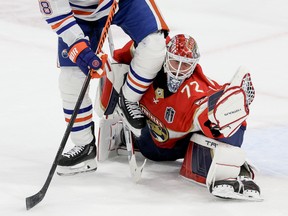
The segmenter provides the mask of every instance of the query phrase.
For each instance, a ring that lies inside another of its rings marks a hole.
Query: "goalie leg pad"
[[[201,184],[205,185],[206,181],[206,179],[212,160],[211,153],[210,149],[197,144],[191,141],[190,141],[184,160],[182,166],[180,170],[180,175],[185,178]]]
[[[260,193],[260,189],[258,185],[252,179],[250,174],[247,176],[242,176],[241,169],[245,163],[245,156],[244,152],[241,148],[227,145],[223,146],[219,145],[215,150],[213,160],[207,176],[206,184],[210,192],[215,196],[223,198],[239,199],[255,201],[261,201]]]
[[[256,201],[261,201],[260,193],[260,189],[258,185],[253,181],[254,173],[251,165],[248,164],[245,160],[245,156],[244,152],[241,148],[230,145],[204,136],[199,134],[194,133],[190,140],[202,146],[207,147],[214,150],[214,156],[208,174],[206,181],[206,184],[209,190],[213,195],[224,198],[240,199]]]
[[[97,156],[97,160],[100,161],[104,161],[107,159],[117,155],[117,151],[116,153],[117,148],[121,142],[121,140],[120,133],[123,127],[123,125],[118,116],[113,116],[113,118],[109,119],[102,118],[99,123],[98,139],[97,148],[98,151]]]
[[[238,174],[239,176],[241,166],[245,163],[245,153],[241,148],[232,146],[230,145],[224,145],[226,146],[219,145],[214,151],[214,156],[207,176],[207,180],[206,183],[208,188],[210,188],[210,185],[214,183],[215,181],[220,180],[232,178],[237,178]]]

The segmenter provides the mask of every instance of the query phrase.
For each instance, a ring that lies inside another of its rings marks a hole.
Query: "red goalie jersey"
[[[175,66],[174,63],[181,62],[182,55],[172,52],[167,52],[166,60],[163,64],[163,68],[159,71],[151,86],[147,90],[140,101],[140,105],[144,114],[147,118],[150,134],[153,140],[158,147],[171,149],[177,141],[182,139],[191,132],[202,132],[205,136],[216,139],[231,138],[241,126],[244,131],[246,124],[245,120],[249,113],[249,106],[253,100],[254,96],[254,89],[249,74],[245,68],[240,67],[229,84],[221,85],[205,76],[200,65],[196,63],[192,70],[179,75],[185,77],[182,82],[177,79],[178,75],[173,74],[169,67],[179,69],[179,64]],[[114,59],[120,63],[129,63],[133,52],[131,52],[132,42],[126,45],[121,49],[114,51]],[[183,47],[179,40],[174,47],[170,45],[170,49],[174,48],[180,52],[186,52],[191,54],[197,51]],[[236,136],[228,141],[222,140],[232,145],[241,146],[243,139]],[[187,64],[195,62],[195,59],[186,57]],[[183,35],[179,35],[174,38],[183,39]],[[188,42],[192,38],[187,37],[184,41]],[[181,63],[181,67],[184,66],[184,72],[186,65]],[[174,89],[177,84],[178,81],[178,88]]]
[[[140,101],[141,107],[144,113],[148,118],[147,122],[150,130],[150,133],[157,146],[163,148],[172,148],[177,140],[182,138],[191,132],[202,131],[207,137],[214,137],[209,127],[204,125],[208,120],[208,110],[207,105],[208,97],[223,88],[216,82],[209,79],[203,74],[201,66],[197,65],[191,77],[185,80],[176,93],[170,93],[167,88],[166,79],[166,74],[162,71],[159,72],[153,83]]]

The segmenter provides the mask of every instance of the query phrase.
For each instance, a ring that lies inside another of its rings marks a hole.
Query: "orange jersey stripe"
[[[154,10],[158,17],[161,24],[161,26],[163,30],[168,30],[169,32],[169,29],[160,12],[154,0],[149,0]]]
[[[61,21],[51,26],[51,27],[53,30],[56,29],[64,22],[68,19],[73,17],[73,15],[71,15],[67,17]]]
[[[75,123],[79,122],[83,122],[87,120],[92,119],[92,114],[89,114],[91,115],[81,118],[76,118]],[[70,119],[69,118],[65,118],[65,121],[69,123],[70,121]]]
[[[93,12],[84,11],[78,10],[73,10],[73,13],[77,15],[89,15],[93,13]]]

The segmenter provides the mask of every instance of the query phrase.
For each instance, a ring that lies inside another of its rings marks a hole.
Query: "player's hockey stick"
[[[32,208],[40,202],[41,202],[45,195],[51,182],[53,176],[57,167],[59,159],[63,151],[69,136],[74,123],[81,105],[91,79],[91,77],[90,73],[89,73],[86,78],[81,90],[77,101],[75,106],[74,111],[68,124],[60,145],[47,178],[43,186],[39,192],[31,196],[26,198],[26,209],[28,210]],[[115,14],[118,3],[119,0],[114,0],[111,6],[111,8],[104,27],[102,31],[101,35],[96,52],[97,54],[100,53],[104,43],[114,15]]]

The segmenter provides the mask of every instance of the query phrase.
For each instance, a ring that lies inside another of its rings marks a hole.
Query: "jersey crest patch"
[[[169,133],[167,129],[168,128],[162,127],[158,125],[154,122],[149,119],[148,121],[147,119],[148,128],[149,126],[150,133],[154,139],[161,143],[167,141],[169,138]]]
[[[148,109],[144,106],[141,106],[143,113],[147,116],[148,120],[147,121],[147,125],[148,125],[151,136],[156,140],[161,143],[167,141],[169,138],[169,134],[168,130],[165,126],[160,120],[150,113]]]
[[[164,119],[169,123],[172,123],[173,122],[176,111],[171,107],[167,107],[165,113]]]

